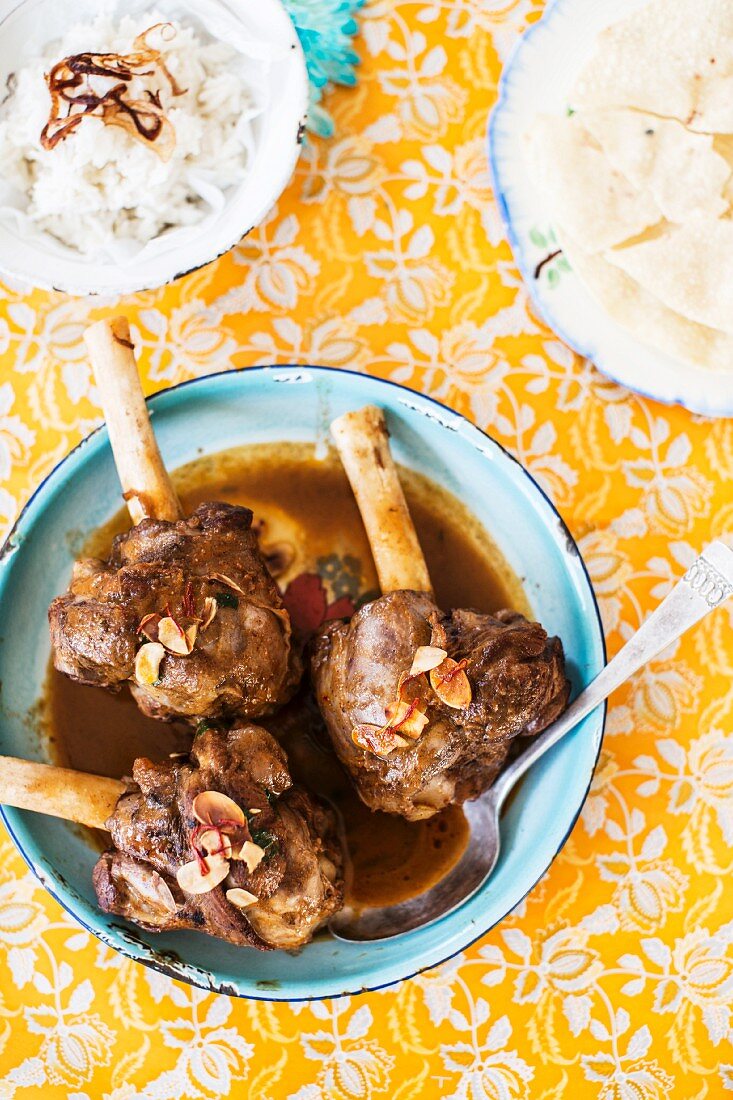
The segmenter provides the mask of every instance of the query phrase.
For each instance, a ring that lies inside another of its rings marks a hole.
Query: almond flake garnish
[[[205,829],[198,834],[195,841],[195,846],[202,851],[205,857],[214,856],[220,856],[229,861],[232,857],[232,843],[230,838],[222,831],[215,828]]]
[[[444,704],[454,709],[462,709],[468,706],[472,700],[472,688],[464,670],[468,663],[466,659],[457,662],[450,658],[446,658],[441,665],[430,672],[430,682],[434,692]]]
[[[130,859],[121,863],[120,872],[132,890],[146,901],[149,906],[162,909],[171,914],[177,913],[178,906],[168,885],[161,875],[153,869]]]
[[[194,860],[183,865],[178,869],[176,876],[179,886],[187,893],[196,895],[206,893],[212,890],[226,878],[229,872],[229,861],[222,856],[208,855],[200,861]]]
[[[241,860],[245,862],[249,873],[252,873],[259,865],[264,857],[265,852],[263,848],[251,841],[245,841],[238,850],[233,851],[232,858],[236,860]]]
[[[213,572],[215,573],[208,574],[206,580],[213,581],[220,583],[229,588],[243,595],[244,595],[244,591],[237,583],[227,576],[218,572]]]
[[[351,736],[354,743],[358,746],[377,755],[385,756],[399,748],[405,748],[409,745],[409,741],[393,731],[389,725],[381,726],[364,723],[353,728]]]
[[[135,659],[134,673],[137,683],[143,686],[153,686],[158,682],[160,665],[165,655],[164,646],[157,642],[147,642],[138,650]]]
[[[199,793],[194,799],[192,805],[192,813],[199,822],[209,825],[218,826],[224,823],[239,826],[246,824],[246,818],[244,812],[231,798],[217,791],[209,790]]]
[[[249,811],[250,815],[256,815],[261,813],[263,811],[259,808],[250,808]]]
[[[409,674],[410,678],[416,677],[437,668],[446,658],[447,654],[446,650],[430,645],[425,646],[420,646],[415,652],[411,668]]]
[[[151,641],[155,642],[159,641],[158,632],[158,626],[162,617],[157,613],[151,613],[143,617],[138,626],[137,633],[142,634]]]
[[[214,619],[217,613],[218,607],[216,599],[212,597],[205,597],[204,602],[203,616],[200,628],[201,632],[205,631]]]
[[[226,898],[231,904],[240,909],[245,909],[258,902],[259,898],[248,891],[241,888],[227,889],[225,894]]]
[[[356,726],[351,733],[353,742],[360,747],[379,755],[387,755],[398,748],[405,748],[410,744],[409,740],[418,740],[429,720],[427,715],[420,709],[418,697],[409,702],[401,698],[402,687],[413,678],[409,673],[402,673],[399,680],[397,700],[385,708],[386,723],[382,727],[366,723]]]
[[[399,730],[400,734],[415,740],[419,738],[425,726],[428,722],[428,716],[418,708],[418,698],[409,703],[401,699],[397,703],[386,708],[386,713],[389,728],[395,731]]]
[[[443,648],[431,645],[417,647],[409,672],[402,672],[399,677],[396,700],[385,708],[386,723],[382,727],[366,723],[356,726],[351,733],[353,742],[360,747],[379,755],[386,755],[398,748],[408,747],[410,740],[418,740],[429,721],[428,715],[421,709],[419,696],[409,701],[403,698],[403,689],[412,681],[429,672],[433,675],[434,670],[443,666],[447,658],[447,653]]]
[[[195,624],[185,630],[169,615],[161,618],[158,624],[158,640],[169,652],[185,657],[191,653],[195,641],[197,628]]]

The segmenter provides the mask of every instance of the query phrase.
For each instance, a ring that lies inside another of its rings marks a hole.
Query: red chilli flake
[[[192,582],[189,580],[186,585],[182,601],[182,606],[185,617],[194,618],[196,609],[194,591]]]
[[[450,683],[456,675],[465,670],[468,665],[468,660],[464,658],[456,664],[454,668],[445,673],[440,673],[436,672],[436,676],[442,683]]]
[[[398,731],[411,718],[418,708],[420,700],[416,697],[411,703],[407,704],[407,710],[399,721],[389,725],[389,728],[394,731]]]
[[[224,854],[225,850],[223,835],[223,830],[220,825],[216,826],[207,824],[198,824],[192,832],[191,841],[191,845],[201,873],[202,877],[208,874],[209,870],[205,854],[197,843],[198,839],[203,833],[213,831],[218,835],[220,847],[209,853],[209,855],[215,855]]]
[[[229,831],[233,832],[237,830],[248,830],[246,820],[244,822],[240,822],[234,819],[222,818],[213,826],[217,831],[226,833]]]
[[[198,864],[199,870],[202,877],[206,875],[209,870],[205,855],[195,842],[194,837],[197,834],[195,829],[192,835],[191,845],[196,860]]]

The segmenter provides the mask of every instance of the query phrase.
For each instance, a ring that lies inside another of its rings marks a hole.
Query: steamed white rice
[[[174,97],[164,76],[140,86],[157,89],[176,136],[171,159],[163,161],[150,142],[137,140],[120,127],[105,124],[100,117],[86,116],[76,130],[50,151],[41,147],[40,134],[48,119],[51,102],[44,75],[60,59],[83,51],[131,53],[135,37],[166,18],[154,11],[117,20],[101,14],[94,22],[71,27],[62,39],[49,44],[43,55],[23,64],[14,75],[10,93],[0,108],[0,205],[17,208],[34,227],[89,258],[109,250],[112,239],[118,254],[137,249],[166,230],[198,224],[225,190],[242,181],[252,157],[254,141],[251,120],[259,111],[255,66],[248,72],[247,59],[224,43],[203,40],[192,27],[173,20],[174,36],[156,31],[148,38],[185,94]]]

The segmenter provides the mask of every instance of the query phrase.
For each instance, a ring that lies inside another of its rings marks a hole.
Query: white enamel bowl
[[[307,109],[308,81],[303,53],[293,24],[279,0],[259,0],[255,3],[236,3],[231,0],[132,0],[123,6],[120,0],[113,0],[112,9],[130,15],[155,9],[167,18],[182,18],[205,31],[208,25],[224,28],[229,24],[245,32],[247,39],[266,48],[273,59],[267,74],[267,107],[254,121],[257,143],[254,159],[241,186],[231,190],[222,209],[203,231],[185,242],[120,265],[110,261],[92,262],[67,249],[62,256],[40,243],[25,240],[11,221],[0,221],[0,274],[45,289],[58,289],[74,295],[96,294],[115,296],[159,287],[208,263],[231,248],[263,219],[289,182],[301,149]],[[83,22],[99,12],[99,0],[77,0],[73,5],[55,0],[0,0],[0,86],[4,87],[9,74],[25,59],[43,52],[46,43],[59,37],[69,22]]]
[[[489,123],[489,150],[495,194],[517,265],[538,312],[558,336],[610,378],[639,393],[665,403],[679,403],[691,411],[711,417],[733,416],[733,370],[725,373],[693,368],[638,340],[617,323],[603,309],[567,264],[545,265],[538,277],[536,267],[559,246],[552,239],[552,225],[541,194],[527,169],[523,140],[537,114],[564,114],[578,74],[593,52],[598,32],[642,6],[647,0],[551,0],[542,19],[530,27],[519,40],[502,73],[498,99]]]

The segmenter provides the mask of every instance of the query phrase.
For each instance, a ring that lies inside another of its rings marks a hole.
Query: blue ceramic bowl
[[[532,609],[548,630],[563,638],[575,691],[597,674],[604,662],[603,634],[591,585],[575,543],[546,496],[516,461],[467,421],[433,401],[395,385],[354,373],[307,367],[272,367],[210,376],[165,391],[151,400],[154,425],[166,464],[172,469],[199,456],[244,443],[325,440],[332,417],[371,402],[386,408],[397,460],[435,479],[470,506],[524,582]],[[231,995],[290,1000],[331,997],[389,985],[458,953],[503,918],[543,875],[566,839],[585,798],[601,743],[603,711],[592,714],[525,779],[505,818],[502,856],[489,884],[455,912],[427,928],[384,943],[353,945],[325,938],[294,955],[240,949],[194,933],[150,934],[97,909],[90,875],[96,856],[75,827],[55,819],[11,809],[2,812],[6,825],[25,860],[53,896],[86,928],[122,954],[188,982]],[[67,587],[74,557],[85,537],[119,509],[120,491],[105,428],[94,433],[61,462],[33,496],[16,525],[0,562],[0,683],[0,753],[43,759],[43,747],[33,734],[32,710],[41,690],[49,654],[46,610],[52,598]]]

